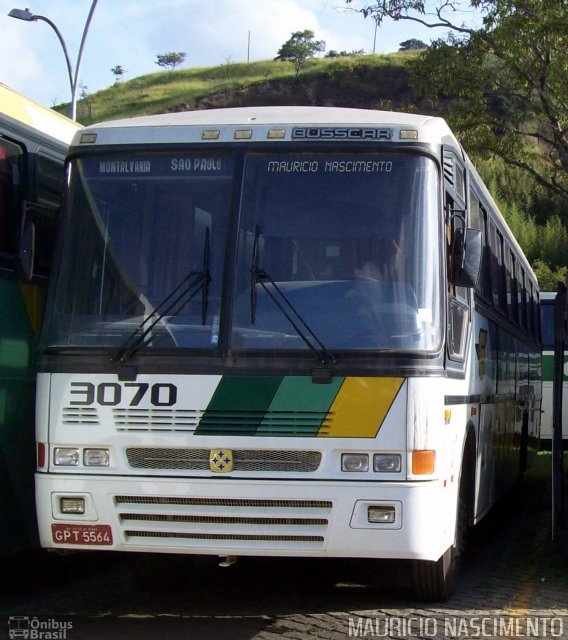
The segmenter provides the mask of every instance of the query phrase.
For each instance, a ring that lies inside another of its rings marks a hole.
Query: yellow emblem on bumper
[[[233,469],[233,453],[231,450],[223,449],[213,449],[210,452],[209,464],[210,462],[210,470],[215,473],[222,473],[231,472]]]

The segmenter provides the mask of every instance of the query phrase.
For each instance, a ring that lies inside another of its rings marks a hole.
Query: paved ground
[[[8,636],[8,616],[25,616],[29,620],[18,623],[35,630],[29,637],[48,640],[165,639],[169,638],[248,640],[320,639],[341,640],[349,637],[432,638],[534,637],[545,638],[568,638],[568,523],[557,540],[551,542],[550,487],[548,465],[540,464],[540,470],[528,473],[522,491],[502,502],[471,535],[460,584],[454,598],[444,605],[426,606],[413,599],[407,563],[351,560],[260,559],[243,558],[230,568],[219,568],[212,559],[177,556],[90,553],[56,556],[42,552],[21,554],[2,563],[3,580],[0,589],[0,638]]]

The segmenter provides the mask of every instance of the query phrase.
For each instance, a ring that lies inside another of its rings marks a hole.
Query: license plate
[[[91,545],[113,545],[112,528],[108,525],[93,525],[71,524],[51,524],[53,543],[58,544]]]

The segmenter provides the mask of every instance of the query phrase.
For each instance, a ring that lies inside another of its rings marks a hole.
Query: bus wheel
[[[461,556],[465,546],[465,537],[469,522],[468,515],[468,495],[467,472],[464,478],[460,483],[457,514],[456,518],[455,541],[437,561],[413,560],[413,580],[415,593],[418,598],[423,601],[444,602],[450,599],[454,592],[461,565]]]
[[[416,560],[413,561],[413,576],[414,588],[417,598],[423,601],[427,601],[444,602],[450,599],[454,591],[457,569],[458,557],[455,550],[455,546],[453,544],[441,557],[438,561]]]

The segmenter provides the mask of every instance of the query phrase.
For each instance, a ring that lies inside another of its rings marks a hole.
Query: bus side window
[[[487,214],[475,192],[470,188],[470,197],[469,206],[470,214],[469,223],[471,227],[480,230],[482,234],[482,264],[478,281],[475,289],[477,293],[487,300],[491,301],[491,288],[489,268],[490,260],[490,250],[488,246],[486,227]]]
[[[57,231],[60,206],[64,183],[65,170],[63,163],[40,152],[36,155],[35,168],[35,182],[36,186],[35,201],[37,205],[31,207],[36,210],[33,217],[36,228],[36,242],[34,268],[34,275],[42,277],[47,276],[51,266]]]
[[[517,284],[519,295],[519,303],[521,327],[525,330],[528,330],[528,320],[527,297],[527,284],[524,270],[519,264],[517,271]]]
[[[451,263],[452,259],[452,247],[457,229],[463,229],[467,226],[466,211],[465,169],[462,164],[451,150],[446,150],[443,155],[446,218],[447,224],[446,233],[448,260],[448,274],[451,274],[454,267]],[[465,358],[465,351],[467,343],[468,327],[470,310],[469,305],[470,294],[468,288],[452,285],[449,276],[448,305],[448,354],[451,360],[463,362]]]
[[[4,268],[14,266],[13,260],[16,248],[16,241],[20,211],[23,163],[23,153],[20,147],[5,140],[0,140],[0,266]]]
[[[538,290],[536,287],[533,291],[533,308],[534,312],[535,332],[535,338],[540,341],[542,340],[542,335],[541,318],[539,308],[539,295]]]
[[[506,302],[505,283],[505,274],[503,260],[503,239],[501,234],[493,223],[490,221],[489,228],[490,260],[491,260],[490,267],[493,307],[505,313],[507,308]]]
[[[537,313],[538,305],[536,298],[536,291],[531,280],[529,280],[527,284],[527,293],[528,301],[527,299],[528,317],[528,326],[529,334],[533,337],[537,337],[538,335]]]
[[[542,341],[543,347],[553,348],[555,343],[554,326],[554,300],[548,301],[541,301],[540,307],[541,317],[541,321]]]
[[[449,307],[448,346],[450,358],[457,361],[463,361],[465,357],[465,351],[467,340],[467,329],[469,317],[469,294],[467,288],[456,286],[449,283]],[[449,215],[449,223],[447,229],[448,253],[448,274],[452,271],[451,258],[451,248],[456,229],[464,227],[464,217],[454,216],[450,213],[459,209],[459,203],[453,199],[450,193],[446,192],[446,205]]]
[[[507,314],[509,319],[516,324],[518,323],[518,304],[516,287],[516,283],[514,275],[515,271],[515,259],[513,253],[509,247],[505,244],[505,268],[506,284],[507,306]]]
[[[39,205],[59,210],[64,186],[65,172],[64,166],[62,162],[39,151],[36,156],[35,168],[36,176],[36,195],[35,200]]]

